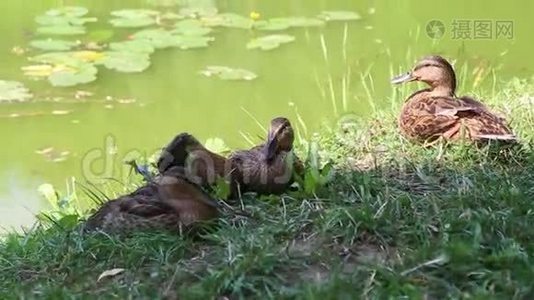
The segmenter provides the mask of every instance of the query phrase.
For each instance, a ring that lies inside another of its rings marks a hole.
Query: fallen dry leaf
[[[125,269],[121,268],[116,268],[108,270],[107,270],[101,273],[98,278],[97,281],[97,282],[106,277],[110,277],[115,276],[125,271]]]

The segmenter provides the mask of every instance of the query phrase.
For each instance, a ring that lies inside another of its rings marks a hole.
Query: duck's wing
[[[431,97],[427,104],[427,109],[433,113],[435,121],[426,120],[426,124],[431,125],[430,128],[439,132],[444,132],[445,136],[449,136],[453,137],[458,135],[460,131],[461,123],[466,126],[471,138],[476,140],[485,139],[515,140],[516,138],[506,124],[505,119],[493,113],[482,103],[472,98],[468,97],[455,98],[449,97]],[[423,123],[425,118],[424,117],[418,122]]]
[[[419,116],[428,115],[437,116],[452,117],[456,117],[460,114],[473,113],[478,113],[484,109],[483,105],[460,100],[452,97],[442,96],[432,96],[427,98],[422,101],[419,101],[411,106],[411,114]]]
[[[165,203],[156,198],[134,197],[125,197],[119,200],[120,212],[147,218],[158,216],[163,214],[167,214],[172,213],[172,209]]]

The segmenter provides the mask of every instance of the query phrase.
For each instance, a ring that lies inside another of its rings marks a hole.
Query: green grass
[[[532,81],[513,80],[487,101],[490,105],[503,111],[512,118],[514,130],[522,140],[523,148],[499,150],[494,147],[476,148],[469,145],[440,145],[427,149],[411,144],[399,136],[394,117],[404,95],[397,95],[397,109],[377,113],[373,120],[340,123],[314,138],[321,146],[322,160],[330,159],[336,163],[335,180],[311,193],[293,192],[280,197],[244,198],[245,209],[252,217],[226,216],[217,228],[198,237],[181,237],[165,232],[141,232],[130,236],[116,237],[99,234],[80,235],[71,216],[41,223],[24,234],[9,233],[0,244],[0,298],[92,298],[96,297],[208,299],[222,297],[229,299],[280,298],[312,299],[405,298],[412,299],[473,298],[528,299],[534,297],[534,157],[532,153],[534,137],[534,86]],[[96,281],[101,272],[115,268],[125,268],[122,274]]]

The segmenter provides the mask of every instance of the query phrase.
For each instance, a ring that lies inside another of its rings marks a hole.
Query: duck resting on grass
[[[292,184],[294,172],[301,173],[303,169],[302,163],[293,153],[294,131],[288,119],[280,117],[271,120],[268,136],[264,143],[247,150],[239,150],[231,153],[229,157],[225,158],[208,150],[196,139],[188,133],[179,134],[164,150],[157,165],[160,172],[164,172],[168,167],[177,166],[185,168],[190,180],[204,186],[213,184],[218,176],[230,180],[231,198],[238,197],[241,192],[255,192],[259,194],[281,194]]]
[[[466,96],[460,97],[456,96],[456,76],[453,68],[447,60],[440,56],[427,56],[417,62],[411,71],[392,79],[392,83],[397,84],[414,81],[422,81],[431,87],[413,93],[405,102],[398,122],[402,134],[410,140],[428,143],[432,143],[442,139],[454,141],[465,138],[477,142],[495,140],[515,142],[516,138],[506,123],[506,120],[494,114],[483,104],[475,99]]]
[[[153,229],[166,229],[172,231],[177,231],[181,234],[186,230],[193,229],[197,223],[214,220],[219,216],[218,203],[213,199],[198,186],[186,179],[181,168],[172,167],[144,186],[129,194],[104,203],[85,223],[85,230],[90,231],[99,230],[111,233],[120,233]]]

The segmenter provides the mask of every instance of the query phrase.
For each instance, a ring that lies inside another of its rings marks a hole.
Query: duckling
[[[465,138],[475,141],[500,140],[512,142],[516,141],[516,137],[507,125],[505,120],[491,112],[484,104],[470,97],[456,97],[456,76],[453,68],[447,60],[440,56],[427,56],[417,62],[410,72],[393,78],[391,82],[397,84],[414,81],[422,81],[431,87],[416,92],[409,96],[404,104],[398,121],[401,132],[408,139],[421,142],[434,142],[441,138],[454,141]]]
[[[181,133],[176,136],[163,150],[157,163],[157,168],[160,173],[164,173],[170,168],[175,166],[182,167],[187,178],[193,182],[204,187],[210,186],[215,183],[217,177],[225,177],[231,175],[231,167],[226,158],[218,154],[212,152],[203,146],[195,137],[188,133]]]
[[[231,153],[229,157],[225,158],[208,150],[196,139],[188,133],[179,134],[165,149],[158,162],[158,168],[161,172],[172,166],[184,167],[189,179],[204,186],[213,184],[217,176],[223,177],[230,181],[231,191],[230,198],[238,197],[239,192],[255,192],[259,194],[279,194],[285,191],[293,181],[293,170],[300,174],[304,168],[301,162],[292,152],[294,137],[293,129],[288,119],[281,117],[272,119],[266,142],[247,150],[239,150]]]
[[[242,150],[236,151],[230,155],[229,159],[234,170],[233,179],[239,186],[232,189],[234,193],[237,187],[242,192],[255,192],[259,194],[282,194],[292,183],[294,178],[294,174],[301,174],[303,170],[302,162],[293,154],[294,131],[289,120],[283,117],[278,117],[271,120],[270,126],[266,142],[248,150]]]
[[[180,168],[173,167],[146,185],[129,194],[107,202],[96,211],[85,223],[85,231],[100,230],[107,232],[130,232],[138,230],[159,229],[165,229],[178,232],[182,234],[184,229],[191,229],[197,222],[214,220],[219,216],[218,203],[195,184],[187,180]]]

